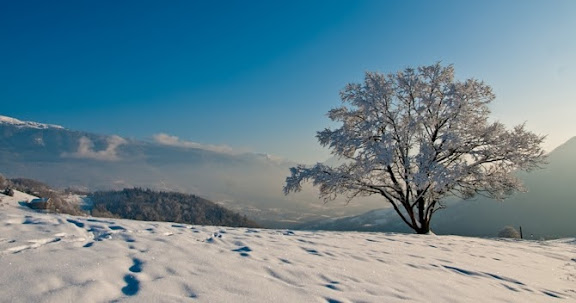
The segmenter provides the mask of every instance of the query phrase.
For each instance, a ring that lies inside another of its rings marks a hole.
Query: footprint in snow
[[[302,249],[309,253],[310,254],[318,256],[322,256],[321,255],[318,251],[314,249],[310,249],[302,247]]]
[[[140,288],[140,283],[138,279],[134,276],[130,274],[128,274],[124,276],[124,281],[126,282],[126,286],[124,286],[121,290],[125,295],[129,296],[133,296],[137,294],[139,292]]]
[[[232,251],[241,253],[240,254],[240,256],[244,257],[248,257],[251,255],[247,254],[253,250],[247,246],[244,246],[233,250]]]
[[[206,238],[205,242],[212,243],[213,243],[215,239],[224,237],[222,236],[223,235],[217,232],[215,232],[214,234],[207,239]]]
[[[339,282],[333,281],[327,284],[325,284],[325,288],[326,287],[332,290],[341,291],[341,289],[336,285],[340,283]]]
[[[137,273],[142,271],[142,267],[143,263],[140,259],[136,258],[132,258],[133,264],[129,269],[130,272]]]
[[[66,221],[75,225],[79,228],[84,228],[85,224],[82,222],[75,220],[71,219],[67,219]]]
[[[184,291],[188,294],[188,297],[194,299],[198,298],[198,296],[193,289],[189,286],[185,284],[183,286]]]
[[[98,225],[94,225],[87,229],[88,232],[92,233],[95,241],[101,241],[112,238],[112,234],[103,227]]]
[[[27,215],[25,219],[22,223],[22,224],[27,225],[31,224],[32,225],[44,225],[47,223],[39,219],[28,216]]]
[[[90,218],[92,219],[85,219],[89,222],[103,223],[108,224],[114,224],[116,223],[112,221],[102,220],[96,219]]]
[[[559,296],[560,295],[552,291],[548,290],[543,290],[542,293],[550,297],[557,298],[561,298],[563,297]]]

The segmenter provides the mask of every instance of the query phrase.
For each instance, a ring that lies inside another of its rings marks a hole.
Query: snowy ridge
[[[314,232],[199,226],[161,222],[149,222],[38,213],[19,205],[18,200],[31,198],[17,193],[15,198],[0,194],[0,296],[5,302],[182,302],[186,301],[211,302],[465,302],[567,302],[576,300],[576,241],[569,239],[539,242],[495,240],[452,236],[408,235],[390,233]]]
[[[0,115],[0,124],[6,124],[11,125],[22,128],[48,129],[49,128],[64,129],[64,127],[57,125],[49,124],[45,124],[36,122],[28,121],[23,121],[13,118],[5,116]]]

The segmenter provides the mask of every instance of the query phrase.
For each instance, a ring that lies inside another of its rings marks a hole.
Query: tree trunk
[[[415,219],[419,222],[420,227],[416,226],[415,230],[417,234],[427,234],[430,230],[430,221],[425,211],[425,201],[423,197],[420,197],[417,201],[418,217]]]
[[[418,228],[415,228],[415,232],[418,234],[428,234],[430,231],[430,222],[429,220],[425,220],[422,222],[421,220],[420,225],[422,225]]]
[[[424,199],[418,203],[418,209],[419,210],[415,211],[411,208],[405,204],[403,205],[407,215],[405,218],[400,209],[396,204],[391,201],[390,202],[396,212],[404,222],[418,234],[426,234],[430,232],[430,222],[431,216],[427,216],[424,207]]]

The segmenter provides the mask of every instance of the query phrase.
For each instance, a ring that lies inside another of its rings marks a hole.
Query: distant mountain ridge
[[[34,122],[25,122],[12,118],[4,118],[0,126],[0,171],[10,177],[22,177],[36,179],[58,188],[70,187],[86,191],[103,190],[117,190],[133,187],[141,187],[164,191],[174,191],[193,194],[204,197],[234,211],[244,214],[265,226],[282,228],[326,217],[360,213],[378,207],[379,203],[351,203],[348,207],[344,201],[333,202],[326,205],[317,198],[316,191],[309,187],[299,194],[283,196],[282,187],[291,166],[295,163],[265,154],[220,152],[192,144],[181,143],[173,140],[169,142],[136,140],[114,136],[102,135]]]
[[[265,227],[344,230],[409,232],[390,209],[381,209],[388,205],[377,197],[354,200],[348,205],[342,200],[325,203],[317,199],[316,191],[306,184],[303,193],[287,196],[282,195],[281,188],[293,162],[276,159],[265,154],[247,153],[237,154],[192,147],[177,146],[71,130],[47,124],[4,118],[0,126],[0,171],[10,177],[33,178],[59,188],[70,187],[88,191],[101,190],[120,190],[124,188],[141,187],[164,191],[174,191],[198,195],[247,216]],[[576,228],[572,215],[576,212],[576,136],[551,152],[545,169],[519,174],[529,192],[517,194],[507,200],[500,202],[478,198],[460,203],[451,202],[448,208],[437,213],[432,222],[433,231],[440,234],[454,234],[474,236],[494,236],[505,225],[522,226],[528,237],[543,237],[574,236]],[[339,164],[339,159],[330,159],[330,163]]]

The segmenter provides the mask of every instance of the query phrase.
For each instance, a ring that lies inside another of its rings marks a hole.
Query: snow
[[[69,193],[63,198],[68,202],[79,206],[79,208],[86,211],[90,211],[93,207],[93,201],[85,195],[82,195]]]
[[[10,117],[0,115],[0,124],[8,124],[13,125],[19,127],[42,129],[52,128],[63,129],[63,127],[58,125],[49,124],[45,124],[36,122],[28,121],[23,121]]]
[[[15,197],[0,196],[0,299],[7,302],[184,302],[401,302],[551,302],[576,300],[576,239],[564,239],[544,242],[471,238],[453,236],[409,235],[388,233],[314,232],[199,226],[160,222],[149,222],[40,213],[28,209],[18,203],[35,197],[16,192]]]

